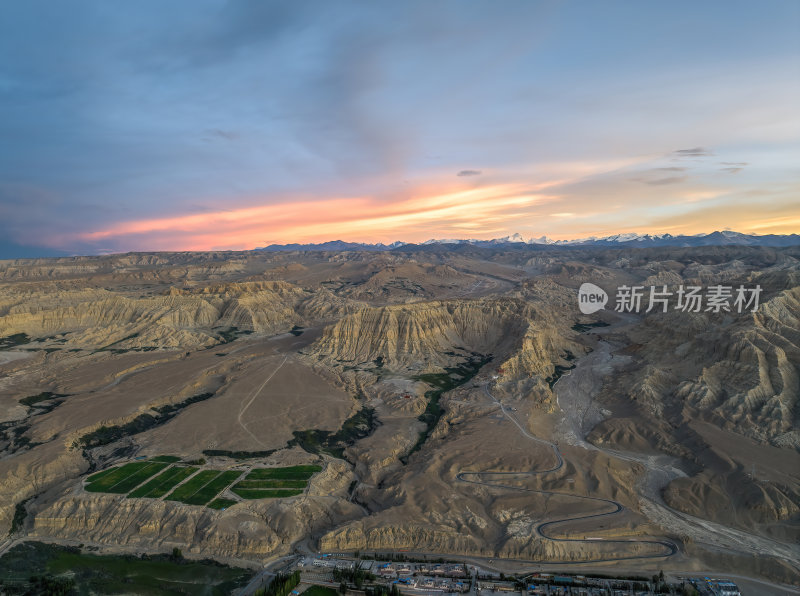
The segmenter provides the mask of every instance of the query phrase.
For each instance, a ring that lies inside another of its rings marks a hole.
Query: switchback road
[[[661,553],[598,558],[576,561],[541,561],[547,563],[570,564],[600,563],[638,559],[664,558],[676,554],[678,550],[676,544],[664,539],[615,539],[595,538],[594,539],[555,537],[546,533],[546,529],[562,523],[591,519],[615,515],[624,510],[624,506],[618,502],[610,499],[553,491],[533,489],[510,485],[487,479],[486,477],[510,477],[539,476],[555,472],[563,468],[564,460],[557,445],[529,433],[490,391],[487,384],[483,388],[487,396],[498,405],[504,416],[510,420],[526,438],[551,449],[554,456],[554,464],[546,469],[515,472],[499,471],[469,472],[461,472],[455,477],[460,481],[477,485],[538,494],[549,496],[560,496],[610,507],[605,511],[555,519],[540,523],[535,529],[536,533],[546,540],[557,542],[583,543],[590,545],[598,543],[613,544],[629,546],[635,544],[655,545],[661,548]]]

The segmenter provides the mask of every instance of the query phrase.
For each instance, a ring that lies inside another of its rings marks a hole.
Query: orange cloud
[[[797,186],[779,187],[757,195],[736,177],[724,185],[698,174],[682,185],[645,186],[631,177],[631,169],[647,167],[635,160],[624,162],[553,164],[532,174],[523,171],[490,173],[477,182],[463,177],[446,185],[420,184],[399,194],[377,197],[299,198],[270,199],[270,204],[123,222],[77,235],[79,240],[114,250],[226,250],[249,249],[273,243],[310,243],[336,239],[365,242],[422,241],[432,238],[491,238],[519,232],[526,236],[546,235],[557,240],[628,232],[690,234],[728,228],[744,232],[767,233],[796,233],[800,214],[795,202]],[[66,246],[77,238],[51,234],[49,242]],[[548,176],[549,180],[530,181],[533,176]]]
[[[264,245],[267,238],[274,242],[316,242],[326,239],[373,241],[401,238],[410,241],[426,240],[431,234],[449,230],[480,229],[488,222],[501,223],[512,217],[514,213],[503,214],[546,201],[547,197],[536,192],[561,182],[555,181],[532,186],[528,184],[501,184],[464,190],[417,192],[405,200],[383,201],[363,197],[297,201],[174,217],[139,220],[121,223],[80,235],[81,240],[93,242],[113,241],[117,244],[141,246],[140,240],[148,239],[148,246],[158,245],[160,250],[199,250],[215,248],[246,249]]]

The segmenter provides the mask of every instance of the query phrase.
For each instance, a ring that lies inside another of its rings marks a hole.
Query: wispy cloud
[[[479,176],[483,173],[479,170],[462,170],[457,173],[457,176],[461,177],[478,176]]]
[[[648,185],[655,186],[660,186],[672,184],[676,184],[684,182],[687,180],[687,176],[670,176],[672,177],[667,177],[650,180],[644,180],[643,182]]]
[[[229,141],[233,141],[239,138],[240,136],[237,132],[228,130],[216,129],[208,129],[204,138],[213,137],[211,138],[221,139]]]
[[[715,154],[711,151],[702,147],[693,147],[695,148],[677,150],[673,152],[673,155],[680,158],[683,157],[700,157],[711,156]]]
[[[530,207],[546,198],[530,192],[530,185],[506,184],[474,189],[419,195],[388,203],[360,197],[305,201],[289,201],[271,205],[157,219],[140,220],[122,223],[80,235],[82,242],[113,244],[124,249],[145,244],[164,250],[222,248],[239,249],[257,247],[267,237],[285,242],[315,241],[334,235],[338,238],[358,240],[378,240],[403,234],[405,239],[421,240],[432,230],[446,231],[477,222],[500,221],[510,224],[511,213],[522,207]],[[551,184],[543,184],[539,186],[543,190]]]

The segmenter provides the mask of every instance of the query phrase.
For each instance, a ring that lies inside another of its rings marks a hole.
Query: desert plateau
[[[800,566],[800,431],[797,418],[800,351],[800,250],[796,247],[551,248],[509,244],[497,247],[406,246],[389,251],[324,251],[155,253],[0,262],[0,425],[0,530],[9,536],[3,549],[22,540],[91,545],[108,552],[170,552],[256,566],[295,552],[404,552],[592,568],[662,570],[723,570],[797,585]],[[620,312],[610,307],[586,316],[578,308],[578,287],[587,282],[603,286],[760,285],[760,305],[756,312]],[[311,467],[304,478],[263,481],[264,471]],[[178,490],[201,477],[210,479],[207,493]],[[120,483],[104,482],[104,470],[134,472]]]

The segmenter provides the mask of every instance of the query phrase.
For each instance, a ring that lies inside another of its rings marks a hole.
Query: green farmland
[[[307,480],[254,480],[246,479],[239,482],[236,486],[240,488],[249,489],[280,488],[304,488],[307,484]]]
[[[225,509],[239,502],[231,499],[221,498],[217,498],[210,502],[207,506],[212,509],[220,510]]]
[[[315,473],[321,471],[321,466],[315,465],[300,465],[280,468],[272,468],[254,469],[247,476],[246,480],[263,480],[267,479],[294,480],[302,480],[306,481]]]
[[[113,468],[89,477],[89,482],[85,487],[88,492],[102,492],[118,494],[123,494],[127,493],[152,476],[166,468],[169,464],[165,462],[142,461],[129,463],[117,468]]]
[[[254,469],[241,481],[232,487],[232,492],[244,499],[260,499],[285,498],[303,494],[309,480],[313,474],[321,471],[321,467],[316,465],[302,465],[290,467]]]
[[[164,496],[178,484],[188,478],[199,469],[195,467],[179,467],[175,466],[167,469],[128,495],[129,498],[159,498]]]
[[[219,475],[221,471],[215,470],[204,470],[199,472],[186,482],[177,488],[165,498],[168,500],[180,501],[182,502],[194,495],[197,491]]]
[[[261,499],[286,498],[303,494],[303,489],[277,489],[273,490],[265,489],[247,489],[239,488],[237,484],[230,490],[244,499]]]
[[[237,479],[241,475],[241,471],[227,471],[220,474],[196,493],[192,498],[185,501],[186,503],[196,505],[204,505],[210,501]]]
[[[85,489],[90,492],[126,494],[128,498],[158,498],[219,510],[228,508],[239,501],[220,495],[228,488],[241,499],[272,499],[293,497],[304,493],[310,478],[322,469],[320,465],[302,465],[277,468],[261,468],[252,470],[239,481],[242,471],[205,469],[183,463],[175,456],[159,456],[148,460],[131,462],[92,474],[86,480]]]
[[[97,481],[113,472],[119,468],[113,467],[93,474],[87,477],[87,481],[90,483]]]
[[[219,492],[223,490],[240,476],[242,472],[236,471],[230,471],[222,472],[214,470],[205,470],[200,472],[178,488],[166,498],[169,500],[178,501],[192,505],[204,505],[216,497]]]

